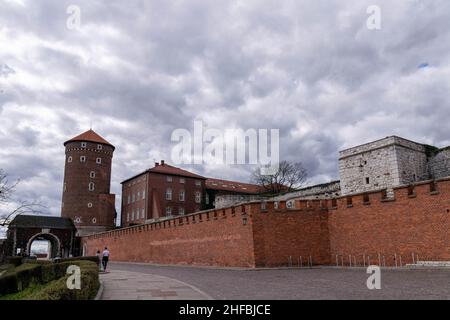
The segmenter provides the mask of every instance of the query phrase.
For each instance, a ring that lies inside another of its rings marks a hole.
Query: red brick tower
[[[66,156],[61,216],[71,218],[77,228],[77,236],[83,236],[89,234],[106,231],[115,227],[116,212],[115,209],[115,195],[110,193],[111,171],[113,154],[115,147],[92,130],[86,132],[69,140],[64,143]]]

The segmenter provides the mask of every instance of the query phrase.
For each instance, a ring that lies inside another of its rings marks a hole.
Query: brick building
[[[116,215],[115,206],[115,195],[110,193],[112,160],[115,147],[92,130],[89,130],[69,140],[64,143],[66,156],[62,199],[61,216],[72,219],[77,229],[77,235],[82,236],[88,234],[105,231],[114,228]]]
[[[263,188],[257,185],[252,184],[226,180],[210,178],[206,179],[206,209],[211,209],[215,208],[218,209],[227,207],[241,203],[262,199]]]
[[[189,214],[203,209],[205,204],[205,182],[206,178],[196,174],[167,164],[163,161],[160,163],[155,163],[155,166],[137,175],[122,182],[122,197],[121,226],[126,227],[132,225],[141,224],[149,220],[181,215]]]

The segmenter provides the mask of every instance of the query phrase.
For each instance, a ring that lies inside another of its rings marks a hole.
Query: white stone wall
[[[432,178],[437,179],[450,176],[450,148],[447,148],[442,150],[432,158],[430,159],[429,164],[429,168]]]
[[[225,208],[242,203],[245,203],[250,201],[261,200],[262,198],[261,196],[257,195],[247,195],[243,194],[241,195],[229,194],[226,194],[222,195],[216,195],[215,200],[214,206],[216,209],[220,209]]]
[[[387,189],[391,191],[393,187],[417,181],[424,180],[428,177],[427,166],[427,159],[424,145],[398,137],[390,137],[345,150],[340,152],[339,167],[341,182],[341,191],[343,195],[366,192],[383,189]]]
[[[295,198],[306,200],[321,200],[334,198],[340,196],[341,192],[340,181],[332,181],[334,182],[307,187],[294,192],[292,192],[273,198],[273,200],[278,201],[284,201]]]

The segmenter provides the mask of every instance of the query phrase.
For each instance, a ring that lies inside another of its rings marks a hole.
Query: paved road
[[[206,300],[211,299],[211,297],[194,287],[180,281],[163,276],[144,273],[140,273],[118,270],[114,270],[111,272],[100,275],[103,285],[102,300]]]
[[[368,276],[364,269],[347,269],[325,268],[278,270],[236,270],[174,266],[157,266],[142,264],[120,263],[111,263],[110,269],[112,273],[121,270],[163,276],[182,281],[199,289],[215,299],[240,299],[244,300],[259,299],[375,299],[450,299],[450,270],[382,270],[382,290],[368,290],[366,284]]]

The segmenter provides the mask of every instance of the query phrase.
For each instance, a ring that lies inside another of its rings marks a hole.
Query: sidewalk
[[[103,284],[103,289],[102,300],[209,300],[213,298],[196,288],[183,282],[163,276],[125,271],[112,270],[111,272],[105,274],[101,274],[100,278]]]

